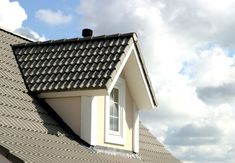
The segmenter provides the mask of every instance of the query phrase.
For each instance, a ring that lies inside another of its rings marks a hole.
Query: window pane
[[[118,118],[114,118],[113,121],[114,119],[114,123],[113,130],[115,131],[119,131],[119,127],[118,123],[119,125]]]
[[[113,89],[114,95],[114,102],[118,103],[119,102],[118,97],[119,99],[118,94],[119,96],[118,89],[115,88]]]
[[[113,131],[119,131],[119,119],[115,117],[110,117],[109,122],[110,120],[110,125],[109,129]]]
[[[111,100],[110,103],[111,104],[110,107],[110,115],[113,116],[114,114],[114,109],[115,107],[113,102]]]
[[[108,125],[110,126],[109,129],[113,131],[119,131],[119,90],[116,88],[114,88],[111,93],[110,96],[110,106],[109,121],[110,124]]]
[[[113,103],[114,101],[113,95],[114,97],[113,90],[110,95],[110,102]]]
[[[110,117],[110,124],[109,129],[111,130],[115,130],[113,128],[114,124],[113,123],[113,119],[114,118]]]
[[[113,108],[113,116],[118,118],[118,104],[115,104]]]

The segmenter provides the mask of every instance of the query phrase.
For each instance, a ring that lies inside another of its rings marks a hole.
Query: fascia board
[[[96,89],[94,90],[85,90],[69,91],[53,92],[47,92],[38,94],[38,97],[41,98],[52,98],[69,97],[86,96],[104,96],[108,95],[108,93],[106,89]]]
[[[145,88],[147,92],[148,96],[149,99],[151,104],[151,108],[154,108],[155,106],[153,100],[155,99],[152,98],[149,86],[148,87],[146,76],[144,75],[144,71],[142,66],[140,62],[140,60],[138,56],[138,54],[136,48],[134,48],[134,53],[136,58],[140,73],[141,73],[141,75]]]
[[[158,106],[158,102],[156,98],[156,96],[152,87],[152,84],[150,79],[148,73],[147,69],[142,56],[141,54],[141,50],[139,45],[137,41],[135,42],[137,54],[136,58],[137,56],[139,61],[139,62],[141,66],[140,66],[142,69],[143,74],[146,80],[146,82],[148,86],[149,92],[151,93],[151,97],[153,98],[151,98],[154,104],[154,107],[157,107]]]

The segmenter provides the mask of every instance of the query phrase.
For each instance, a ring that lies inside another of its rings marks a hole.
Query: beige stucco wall
[[[79,135],[80,135],[80,126],[81,108],[81,97],[68,97],[64,98],[50,98],[45,100],[64,121],[67,125],[69,125],[74,132]]]
[[[95,104],[96,114],[95,113],[96,119],[96,129],[97,127],[96,136],[96,144],[97,146],[101,146],[115,148],[132,151],[133,149],[133,127],[134,107],[134,103],[129,90],[127,83],[126,84],[126,89],[125,87],[126,92],[125,105],[123,120],[123,132],[124,144],[122,145],[114,144],[105,142],[105,118],[106,96],[96,96]],[[45,99],[46,101],[56,112],[64,121],[77,135],[81,136],[81,97],[77,96],[78,97],[63,97],[49,98]],[[125,75],[122,73],[120,76],[125,80]]]
[[[97,145],[103,146],[104,144],[105,126],[105,108],[104,110],[105,106],[105,96],[97,96],[97,123]]]
[[[103,146],[108,147],[115,148],[132,151],[133,147],[132,135],[133,129],[133,100],[132,100],[127,84],[126,86],[126,98],[125,103],[126,101],[125,113],[125,117],[123,125],[124,135],[124,145],[119,145],[108,143],[105,142],[105,96],[98,96],[97,99],[97,110],[98,108],[97,115],[97,145],[99,146]],[[123,79],[124,77],[124,75],[120,75],[122,76]]]

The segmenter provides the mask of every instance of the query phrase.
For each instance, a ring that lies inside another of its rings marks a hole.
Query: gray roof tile
[[[105,88],[106,83],[114,76],[115,69],[117,69],[118,62],[122,62],[123,59],[130,46],[133,42],[133,33],[125,35],[118,34],[110,36],[94,37],[90,39],[75,39],[51,41],[34,43],[29,43],[12,46],[19,65],[29,91],[36,92],[76,89]],[[75,73],[77,77],[73,77]]]

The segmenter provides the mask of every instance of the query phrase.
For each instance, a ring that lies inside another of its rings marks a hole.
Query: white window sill
[[[106,134],[105,141],[107,143],[115,144],[120,145],[124,145],[124,140],[122,136],[120,135],[116,135],[109,133],[110,134]]]

